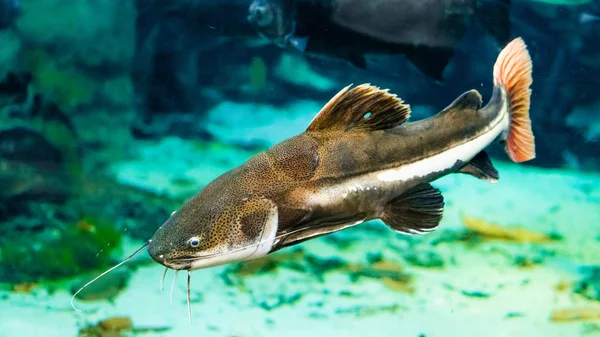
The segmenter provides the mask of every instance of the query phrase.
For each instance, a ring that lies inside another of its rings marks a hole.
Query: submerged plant
[[[89,270],[108,267],[111,263],[110,252],[120,244],[120,233],[108,223],[95,219],[83,219],[57,233],[55,237],[40,241],[35,241],[36,237],[32,235],[27,240],[14,240],[3,242],[0,251],[0,279],[14,283],[33,282],[56,279],[71,276]]]
[[[33,76],[33,82],[37,90],[46,97],[55,103],[63,110],[68,110],[81,104],[90,103],[94,97],[95,89],[95,84],[92,79],[76,71],[57,65],[55,61],[42,49],[37,49],[28,53],[25,58],[26,66]]]

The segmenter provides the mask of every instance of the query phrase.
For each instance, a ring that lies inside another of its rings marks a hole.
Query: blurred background
[[[0,280],[2,287],[0,336],[117,336],[123,334],[221,336],[320,335],[365,335],[362,329],[382,328],[382,336],[443,336],[449,325],[480,313],[483,324],[456,330],[458,336],[549,336],[599,335],[600,268],[598,264],[600,205],[600,2],[595,0],[544,0],[478,1],[471,13],[455,0],[456,13],[445,9],[444,16],[476,17],[487,8],[497,9],[473,24],[442,26],[442,32],[452,30],[451,48],[409,52],[375,41],[375,33],[357,39],[349,26],[337,27],[326,10],[336,1],[227,0],[1,0],[0,7]],[[211,271],[194,287],[194,325],[189,324],[180,300],[172,310],[166,306],[167,295],[158,295],[159,269],[144,255],[80,296],[91,311],[76,313],[68,303],[69,296],[88,279],[119,261],[150,236],[185,201],[218,175],[244,162],[248,157],[304,130],[323,105],[344,86],[368,82],[394,92],[412,106],[412,121],[436,114],[466,90],[478,89],[486,102],[492,93],[492,67],[504,39],[523,36],[533,58],[532,116],[538,157],[522,166],[511,165],[499,145],[490,150],[501,176],[499,186],[490,186],[469,177],[449,178],[440,184],[450,205],[440,233],[415,238],[396,235],[375,223],[282,252],[259,264],[224,266]],[[503,285],[542,279],[541,287],[497,295],[498,302],[489,302],[497,291],[483,287],[465,275],[479,275],[483,283],[519,274]],[[390,299],[378,286],[408,298],[371,308],[364,304],[377,296]],[[447,294],[466,298],[468,310],[463,316],[452,316]],[[414,23],[436,28],[436,13],[414,18]],[[141,309],[150,288],[159,305],[148,312]],[[420,292],[440,294],[444,304],[432,305]],[[390,52],[363,58],[365,52],[379,48]],[[528,233],[509,231],[506,226],[515,224]],[[467,288],[443,280],[459,278]],[[537,300],[544,304],[529,308],[523,303]],[[585,302],[582,307],[572,304],[573,295]],[[346,300],[354,303],[344,308],[334,306]],[[575,325],[553,324],[573,318]],[[297,323],[280,323],[299,315]],[[369,323],[347,322],[365,317]],[[426,309],[415,311],[412,300]],[[96,325],[113,316],[112,324]],[[443,2],[430,0],[431,9]],[[555,293],[564,295],[563,302],[556,300]],[[394,334],[401,326],[407,334]],[[214,320],[206,323],[207,310]],[[393,22],[396,13],[385,14]]]

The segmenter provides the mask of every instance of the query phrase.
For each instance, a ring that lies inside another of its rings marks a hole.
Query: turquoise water
[[[444,336],[592,336],[600,334],[600,202],[598,84],[600,72],[600,5],[595,1],[563,2],[521,0],[510,3],[510,38],[523,37],[534,65],[530,116],[535,137],[536,158],[525,163],[513,163],[498,143],[486,148],[501,178],[495,184],[463,174],[451,174],[431,183],[442,193],[446,207],[437,230],[423,235],[407,235],[393,231],[378,219],[287,247],[257,260],[231,263],[192,271],[188,296],[187,271],[167,271],[144,250],[73,297],[83,285],[137,251],[183,204],[216,178],[272,146],[305,131],[319,110],[346,85],[366,83],[389,89],[411,106],[411,122],[433,116],[467,90],[478,89],[486,103],[492,95],[492,67],[503,45],[475,19],[453,43],[454,54],[443,72],[443,81],[434,80],[400,53],[369,58],[365,70],[357,66],[356,56],[367,44],[364,39],[343,39],[341,30],[325,49],[350,43],[351,60],[330,53],[316,57],[276,45],[263,30],[262,37],[247,21],[251,0],[119,1],[20,0],[0,3],[0,336],[240,336]],[[297,32],[323,25],[322,7],[311,7],[315,22],[298,17]],[[329,31],[315,29],[311,40],[325,39]],[[435,27],[432,15],[414,21]],[[219,191],[218,196],[230,195],[235,186]],[[427,66],[443,55],[438,49]],[[284,162],[298,168],[301,162]]]

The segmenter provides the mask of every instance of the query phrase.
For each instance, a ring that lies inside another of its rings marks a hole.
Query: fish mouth
[[[180,256],[175,258],[166,258],[162,261],[158,262],[170,269],[177,270],[186,270],[190,271],[193,270],[193,267],[196,262],[209,260],[212,257],[220,255],[221,254],[208,254],[202,255],[197,256],[191,255]]]
[[[198,259],[198,257],[185,256],[187,257],[182,257],[170,259],[165,259],[161,261],[156,261],[158,262],[164,266],[169,269],[176,270],[187,270],[189,271],[191,269],[192,263],[195,259]]]
[[[194,256],[191,255],[187,256],[182,256],[166,260],[161,263],[166,267],[175,270],[182,270],[191,271],[200,268],[193,268],[197,263],[204,260],[205,261],[209,259],[214,255]]]
[[[244,251],[246,249],[236,249],[226,252],[221,252],[209,253],[201,255],[192,255],[180,256],[166,260],[162,264],[169,268],[177,270],[185,270],[190,271],[227,264],[233,262],[245,260],[252,255]]]

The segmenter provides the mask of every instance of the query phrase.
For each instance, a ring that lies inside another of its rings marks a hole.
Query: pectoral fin
[[[381,218],[384,223],[396,231],[406,234],[423,234],[435,230],[438,226],[443,216],[444,200],[439,190],[426,183],[421,183],[408,190],[403,194],[391,202],[385,209]]]
[[[326,219],[320,219],[318,222],[306,223],[300,228],[290,229],[279,234],[282,238],[273,248],[270,252],[273,252],[283,248],[298,244],[307,240],[322,236],[328,234],[340,231],[344,229],[352,227],[362,223],[364,219],[364,215],[353,215],[345,217]]]

